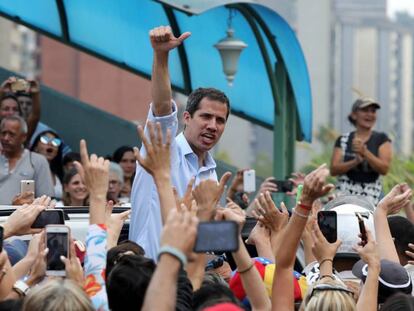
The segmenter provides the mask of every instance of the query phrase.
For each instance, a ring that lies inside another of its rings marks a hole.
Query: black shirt
[[[380,175],[370,166],[366,160],[365,160],[357,166],[348,171],[346,174],[351,180],[358,182],[364,183],[368,183],[375,182]],[[385,133],[373,131],[369,139],[366,143],[367,149],[377,157],[380,146],[386,142],[392,142]],[[356,132],[351,132],[349,135],[348,140],[346,144],[346,149],[343,161],[346,162],[354,159],[356,156],[352,149],[352,142]],[[341,138],[344,136],[340,136],[335,143],[335,147],[341,148]]]

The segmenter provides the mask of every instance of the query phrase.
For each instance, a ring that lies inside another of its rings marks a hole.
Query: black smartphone
[[[284,192],[282,193],[291,192],[293,189],[293,182],[289,180],[272,180],[273,183],[275,183],[278,189],[278,192]]]
[[[203,252],[225,252],[227,251],[232,252],[238,250],[239,246],[238,230],[238,226],[236,222],[230,221],[215,221],[211,222],[199,222],[198,229],[196,241],[194,248],[194,252],[202,253]]]
[[[31,227],[34,228],[43,228],[47,225],[51,225],[53,224],[60,225],[64,225],[65,223],[64,218],[64,214],[63,210],[59,209],[46,209],[40,213],[34,222]]]
[[[46,244],[49,251],[47,255],[46,275],[51,276],[66,276],[65,268],[65,264],[61,261],[61,256],[66,256],[64,257],[69,258],[69,245],[70,229],[68,226],[60,225],[46,225]]]
[[[361,236],[361,241],[363,246],[366,245],[367,241],[367,235],[364,221],[362,217],[359,213],[356,213],[356,216],[358,219],[359,228]]]
[[[318,222],[319,227],[322,233],[329,243],[333,243],[336,242],[337,238],[337,215],[336,211],[320,211],[317,216]]]

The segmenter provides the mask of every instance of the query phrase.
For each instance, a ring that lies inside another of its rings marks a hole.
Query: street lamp
[[[224,74],[225,74],[229,86],[232,86],[235,75],[237,71],[238,61],[241,53],[243,49],[247,47],[247,44],[240,40],[234,37],[234,30],[232,27],[232,23],[233,13],[231,8],[229,11],[229,16],[227,21],[228,27],[226,31],[227,36],[219,41],[219,42],[213,46],[218,49],[222,60]]]

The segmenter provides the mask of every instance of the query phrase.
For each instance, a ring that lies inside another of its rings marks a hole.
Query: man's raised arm
[[[169,51],[177,47],[187,38],[192,34],[188,32],[183,33],[180,37],[176,38],[172,32],[170,26],[161,26],[150,30],[150,36],[151,44],[154,51],[154,56],[152,74],[152,103],[153,101],[152,109],[155,116],[164,116],[172,113],[172,99],[171,84],[169,75],[168,64]]]

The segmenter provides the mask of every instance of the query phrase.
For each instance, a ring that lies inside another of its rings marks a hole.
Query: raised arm
[[[163,141],[163,137],[160,123],[158,123],[154,126],[151,122],[147,122],[147,127],[149,131],[150,140],[147,139],[141,126],[138,127],[138,131],[146,151],[145,159],[140,153],[138,149],[134,148],[135,157],[139,163],[153,178],[157,188],[160,202],[162,222],[164,223],[171,209],[175,208],[175,199],[171,183],[170,170],[171,172],[170,155],[171,133],[169,129],[166,136],[165,143]]]
[[[394,187],[379,203],[374,213],[374,220],[376,240],[378,244],[379,255],[381,259],[387,259],[400,264],[399,259],[391,233],[387,219],[388,215],[397,213],[406,205],[410,205],[410,200],[412,196],[412,190],[405,184],[399,184]]]
[[[35,131],[39,121],[40,121],[41,112],[40,95],[40,87],[37,81],[31,80],[29,80],[30,87],[29,92],[31,96],[32,100],[32,110],[30,114],[27,118],[28,131],[26,143],[29,144],[30,140],[32,136]]]
[[[155,116],[162,116],[172,114],[172,102],[171,104],[172,97],[171,84],[169,75],[168,64],[169,52],[181,44],[184,40],[190,36],[189,32],[183,33],[180,37],[176,38],[173,34],[170,26],[161,26],[151,30],[149,34],[152,47],[154,51],[154,58],[153,62],[151,91],[153,104],[152,109]]]
[[[325,179],[329,173],[324,164],[309,174],[305,177],[303,190],[300,203],[297,204],[286,228],[283,233],[283,252],[276,252],[276,260],[277,268],[274,275],[274,281],[272,289],[272,310],[279,311],[279,310],[288,311],[294,310],[294,298],[293,294],[294,290],[292,273],[300,238],[307,222],[314,201],[320,197],[328,193],[334,186],[330,184],[325,186]]]

